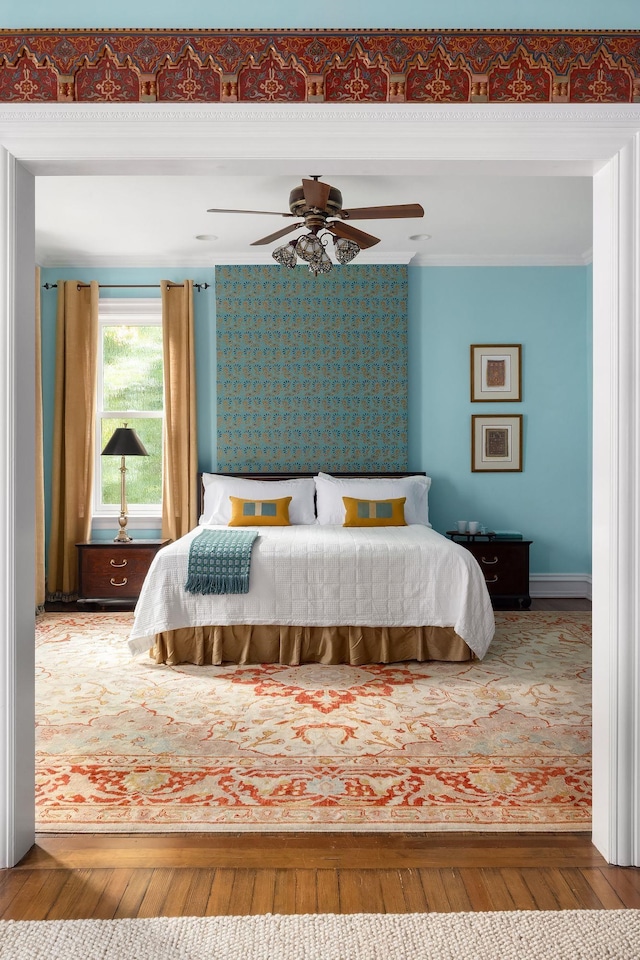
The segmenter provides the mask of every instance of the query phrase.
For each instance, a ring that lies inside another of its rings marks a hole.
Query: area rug
[[[484,660],[465,663],[406,663],[366,666],[156,666],[147,655],[131,658],[126,642],[132,614],[44,614],[37,622],[37,830],[54,832],[245,831],[296,831],[586,830],[590,823],[590,614],[582,613],[520,612],[497,614],[497,636]]]
[[[640,910],[581,910],[557,912],[537,911],[435,914],[379,914],[227,917],[56,921],[0,921],[0,960],[67,960],[72,956],[85,960],[279,960],[389,960],[417,960],[422,957],[431,960],[571,960],[637,960],[640,937]]]

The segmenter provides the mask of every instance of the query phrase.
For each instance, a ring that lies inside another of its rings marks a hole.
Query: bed
[[[425,508],[429,479],[417,474],[317,475],[330,478],[317,487],[311,511],[295,490],[290,526],[261,526],[252,549],[249,591],[244,594],[194,594],[184,591],[191,542],[203,529],[226,530],[228,525],[220,522],[229,491],[237,480],[268,484],[304,479],[314,475],[209,475],[218,500],[204,497],[200,526],[158,552],[150,567],[137,604],[129,645],[133,655],[148,651],[156,663],[177,664],[265,663],[276,662],[293,665],[307,662],[364,664],[419,660],[461,661],[484,656],[494,634],[493,614],[483,574],[470,552],[431,529]],[[406,526],[346,526],[335,522],[344,489],[360,494],[372,490],[406,493]],[[367,487],[368,480],[388,485]]]

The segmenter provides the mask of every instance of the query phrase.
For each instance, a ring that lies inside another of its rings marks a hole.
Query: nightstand
[[[78,602],[113,603],[121,602],[131,606],[135,605],[145,577],[156,553],[171,540],[134,540],[130,542],[96,541],[77,543],[79,571],[79,583]]]
[[[475,557],[483,572],[493,607],[528,609],[532,603],[529,591],[529,547],[533,541],[518,539],[499,539],[489,536],[468,536],[455,534],[450,537],[470,551]]]

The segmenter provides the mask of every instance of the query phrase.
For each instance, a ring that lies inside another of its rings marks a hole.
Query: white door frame
[[[48,106],[0,105],[0,311],[0,790],[0,867],[13,865],[33,843],[33,439],[29,440],[33,418],[33,175],[82,174],[291,174],[297,178],[321,168],[325,177],[338,174],[428,174],[579,175],[594,176],[594,462],[593,479],[594,721],[593,843],[610,863],[640,866],[640,106],[473,106],[183,105],[72,105]]]

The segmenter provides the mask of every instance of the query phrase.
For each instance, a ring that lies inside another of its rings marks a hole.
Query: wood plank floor
[[[282,913],[427,912],[502,910],[620,909],[640,907],[640,869],[609,867],[591,844],[589,834],[501,833],[358,834],[328,833],[267,834],[40,835],[34,847],[17,867],[0,872],[0,917],[4,919],[53,919]],[[590,610],[589,600],[533,600],[532,610]]]
[[[0,917],[4,919],[50,919],[314,913],[391,913],[502,910],[535,910],[640,908],[640,870],[607,866],[585,834],[245,834],[98,836],[40,836],[36,845],[17,867],[0,873]]]
[[[591,611],[592,607],[591,601],[585,598],[532,598],[530,610],[553,611]]]

